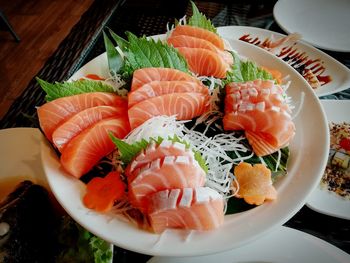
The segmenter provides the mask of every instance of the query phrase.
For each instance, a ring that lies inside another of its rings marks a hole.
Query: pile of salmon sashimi
[[[57,150],[62,168],[70,175],[86,182],[86,193],[81,200],[86,207],[100,213],[121,214],[144,229],[158,234],[170,228],[204,231],[214,230],[224,224],[224,216],[236,200],[254,206],[277,199],[277,192],[273,185],[274,175],[281,171],[286,172],[288,145],[295,133],[289,97],[286,93],[284,84],[277,84],[272,75],[254,64],[239,60],[239,56],[227,50],[225,42],[217,33],[193,24],[179,24],[171,30],[163,43],[130,36],[128,40],[114,39],[121,44],[118,52],[124,51],[123,65],[116,70],[110,67],[112,78],[108,79],[92,75],[76,81],[51,84],[40,80],[40,84],[51,98],[37,109],[41,129],[46,137]],[[144,48],[157,48],[170,57],[160,65],[155,56],[138,66],[135,56],[139,53],[132,48],[142,41]],[[250,72],[256,72],[256,78],[246,79],[244,69],[251,67]],[[100,175],[94,172],[103,163],[111,164]],[[120,93],[123,88],[127,93]]]

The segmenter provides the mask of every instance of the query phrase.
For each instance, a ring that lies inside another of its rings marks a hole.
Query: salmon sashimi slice
[[[236,83],[234,82],[226,85],[225,90],[226,90],[225,105],[225,112],[237,111],[239,106],[240,108],[242,102],[247,102],[261,109],[268,108],[274,106],[279,107],[288,112],[291,113],[289,106],[286,102],[286,96],[284,91],[279,85],[275,85],[273,80],[256,80],[240,83]]]
[[[220,49],[207,40],[195,37],[183,35],[178,35],[176,36],[172,36],[167,39],[167,43],[171,45],[176,48],[182,47],[207,49],[216,53],[227,63],[231,65],[233,64],[233,57],[230,52],[223,50]]]
[[[223,120],[224,130],[241,130],[245,131],[246,136],[255,153],[259,156],[264,156],[270,154],[287,145],[293,137],[295,133],[295,126],[292,120],[291,114],[291,110],[287,102],[287,97],[284,91],[279,85],[275,85],[272,81],[266,81],[259,80],[255,81],[242,83],[231,83],[226,86],[225,109],[225,114]]]
[[[138,170],[138,174],[131,181],[128,177],[129,197],[130,202],[134,207],[139,209],[144,212],[148,210],[148,198],[150,194],[167,189],[181,188],[203,186],[205,182],[205,173],[196,160],[188,156],[165,156],[164,158],[160,158],[148,163]]]
[[[217,78],[225,78],[227,72],[230,68],[230,65],[225,61],[216,53],[207,49],[199,48],[178,47],[177,49],[181,55],[183,55],[188,63],[191,71],[202,76],[213,76]]]
[[[259,205],[263,204],[265,200],[275,200],[277,197],[277,192],[272,184],[271,175],[271,171],[266,167],[262,164],[256,164],[253,166],[250,164],[242,162],[234,168],[234,174],[237,180],[239,187],[238,192],[236,196],[240,198],[244,198],[245,201],[250,204]],[[233,187],[236,188],[235,181],[233,181]]]
[[[189,74],[176,69],[168,68],[156,68],[152,67],[154,68],[145,68],[139,69],[134,71],[132,81],[131,87],[131,91],[137,90],[139,88],[145,84],[149,83],[153,81],[188,81],[197,83],[202,86],[202,83],[197,79],[193,77]]]
[[[54,144],[61,153],[65,145],[73,138],[87,128],[101,120],[106,118],[122,116],[127,114],[127,107],[102,106],[95,106],[97,107],[88,108],[77,113],[71,117],[57,128],[52,135],[52,140]]]
[[[174,28],[174,29],[171,34],[171,38],[172,37],[180,35],[184,35],[198,38],[206,40],[210,42],[214,45],[221,50],[224,50],[224,42],[222,38],[218,35],[215,33],[205,29],[193,26],[183,25],[179,25]]]
[[[165,115],[170,116],[176,115],[176,120],[190,120],[203,114],[207,110],[209,105],[209,101],[207,97],[199,93],[181,93],[167,94],[151,98],[143,101],[135,105],[128,110],[129,119],[131,128],[133,129],[137,127],[152,117]]]
[[[270,154],[287,145],[295,133],[295,126],[291,119],[291,117],[288,113],[279,111],[276,109],[272,108],[267,110],[262,111],[254,109],[243,112],[234,112],[226,114],[223,119],[224,127],[225,130],[244,130],[247,138],[255,153],[259,156],[264,156]],[[263,143],[269,146],[270,150],[266,152],[258,150],[260,143]],[[251,136],[255,133],[256,137]],[[257,142],[257,139],[263,142]]]
[[[209,97],[209,92],[208,88],[195,82],[185,81],[152,81],[142,86],[138,89],[128,93],[128,106],[129,108],[140,102],[149,98],[155,97],[166,94],[175,93],[183,93],[190,92],[201,93],[205,96]]]
[[[60,160],[63,167],[68,173],[78,178],[90,171],[92,167],[98,163],[100,159],[112,152],[116,147],[110,138],[108,133],[112,133],[116,138],[123,138],[130,130],[127,116],[116,117],[114,117],[101,120],[92,126],[86,129],[72,139],[65,147]]]
[[[46,103],[38,108],[37,112],[39,119],[40,126],[42,130],[46,136],[48,140],[52,142],[52,134],[56,128],[69,118],[75,114],[85,109],[97,106],[103,105],[120,107],[127,106],[127,101],[119,96],[115,94],[104,92],[92,92],[90,93],[86,93],[65,97],[59,98],[50,102]]]
[[[166,190],[157,192],[150,197],[149,220],[152,228],[155,233],[160,233],[169,228],[176,228],[192,230],[207,231],[216,229],[224,223],[224,202],[222,196],[214,190],[208,187],[197,187],[195,188],[189,188]]]
[[[185,144],[177,142],[173,142],[169,140],[163,140],[159,145],[153,142],[148,145],[146,149],[142,150],[131,162],[127,167],[125,171],[129,181],[132,181],[137,174],[139,173],[139,169],[145,165],[157,159],[166,157],[167,156],[186,156],[194,160],[194,154],[191,149],[187,148]]]

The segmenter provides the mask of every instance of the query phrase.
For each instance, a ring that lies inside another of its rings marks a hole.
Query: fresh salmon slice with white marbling
[[[127,116],[123,116],[103,119],[86,129],[69,141],[62,153],[60,160],[63,167],[67,172],[76,177],[79,178],[90,170],[105,156],[112,152],[116,148],[110,137],[110,133],[120,139],[125,137],[125,135],[129,133],[130,129]]]
[[[175,36],[172,36],[167,39],[167,43],[171,45],[176,48],[184,47],[191,48],[198,48],[207,49],[216,53],[227,63],[231,65],[233,64],[233,57],[231,53],[225,50],[222,50],[217,47],[207,40],[195,37],[184,35],[179,35]]]
[[[217,78],[225,78],[228,70],[230,69],[230,65],[220,56],[217,53],[207,49],[201,48],[178,47],[177,49],[180,54],[184,56],[189,66],[190,70],[197,74],[201,76],[213,76]]]
[[[188,92],[186,93],[179,93],[167,94],[151,98],[144,100],[130,108],[128,112],[131,129],[133,129],[139,126],[152,117],[165,115],[170,116],[176,115],[176,120],[190,120],[201,115],[206,112],[209,106],[209,102],[206,96],[199,93]]]
[[[231,83],[226,86],[225,109],[225,114],[223,120],[224,130],[241,130],[245,131],[246,136],[255,153],[259,156],[264,156],[270,154],[287,145],[293,137],[295,133],[295,126],[292,120],[291,114],[291,110],[287,102],[286,95],[281,87],[275,84],[271,81],[267,81],[257,80],[259,81],[240,83]]]
[[[198,163],[193,157],[185,155],[173,156],[169,155],[162,158],[156,159],[144,165],[137,170],[138,173],[128,179],[129,198],[130,202],[134,207],[139,209],[144,212],[148,210],[148,197],[153,193],[167,189],[182,188],[190,188],[203,186],[205,182],[205,173]]]
[[[153,67],[149,68],[145,68],[139,69],[134,71],[132,81],[131,87],[131,91],[135,91],[136,90],[145,84],[149,83],[153,81],[188,81],[198,83],[199,85],[203,85],[200,81],[189,74],[185,72],[176,69],[168,68],[158,68]]]
[[[86,93],[70,96],[60,98],[46,103],[39,107],[38,106],[37,112],[39,119],[40,126],[48,140],[52,141],[52,134],[56,128],[64,122],[69,118],[75,114],[85,109],[97,106],[104,105],[120,107],[119,106],[127,105],[127,101],[119,96],[115,94],[103,92],[92,92],[90,93]]]
[[[193,26],[185,25],[177,25],[171,33],[170,37],[172,37],[180,35],[184,35],[198,38],[203,39],[208,41],[221,50],[224,50],[224,42],[222,38],[218,35],[215,33],[205,29]]]
[[[196,82],[188,81],[180,81],[175,80],[171,81],[153,81],[145,84],[136,90],[129,92],[128,97],[128,106],[129,108],[140,102],[149,98],[155,97],[167,94],[176,93],[184,93],[189,92],[200,93],[209,98],[209,91],[207,87]]]
[[[130,164],[127,167],[125,171],[129,181],[132,181],[139,173],[141,168],[145,165],[157,159],[163,158],[167,156],[186,156],[194,160],[194,154],[191,149],[187,148],[185,144],[178,142],[174,142],[165,139],[159,144],[152,142],[148,145],[146,149],[144,149],[134,157]]]
[[[216,229],[224,223],[224,202],[222,197],[219,193],[212,189],[207,187],[196,187],[194,188],[172,189],[157,192],[150,196],[149,201],[149,211],[148,215],[152,230],[156,233],[161,233],[165,230],[171,228],[177,228],[191,230],[207,231]]]
[[[110,106],[99,106],[88,108],[77,113],[71,117],[62,124],[56,128],[52,135],[52,139],[54,144],[58,149],[61,152],[69,141],[86,129],[99,121],[103,119],[125,115],[127,114],[127,109],[126,105],[118,107]]]

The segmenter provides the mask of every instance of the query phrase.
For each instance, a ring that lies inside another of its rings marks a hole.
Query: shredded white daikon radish
[[[103,81],[107,84],[113,87],[114,90],[119,96],[126,97],[128,92],[127,89],[123,88],[126,83],[119,74],[115,74],[114,76],[111,76],[105,80]]]
[[[126,137],[124,141],[130,144],[134,143],[143,139],[148,140],[152,138],[156,138],[160,137],[165,138],[177,136],[180,138],[183,137],[183,130],[184,126],[183,124],[187,121],[176,121],[176,115],[172,116],[157,116],[150,119],[145,122],[141,125],[130,132]]]

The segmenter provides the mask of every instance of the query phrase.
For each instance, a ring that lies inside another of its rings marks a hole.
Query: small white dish
[[[49,189],[48,183],[44,172],[42,168],[40,154],[40,142],[45,139],[41,132],[37,129],[31,128],[13,128],[9,129],[4,129],[0,130],[0,183],[10,185],[13,187],[24,180],[30,180],[34,183],[44,186]],[[9,192],[13,189],[5,189]]]
[[[288,33],[298,32],[302,34],[305,41],[317,47],[331,51],[350,52],[350,21],[349,17],[350,9],[350,1],[346,0],[296,0],[292,1],[288,0],[280,0],[275,4],[273,12],[275,20],[282,29]]]
[[[350,220],[350,200],[346,200],[340,197],[334,193],[321,188],[317,187],[310,196],[307,201],[307,206],[316,211],[324,214],[332,216]],[[326,113],[327,118],[329,122],[333,122],[338,123],[344,122],[350,123],[350,100],[321,100],[321,103]]]
[[[328,128],[324,114],[318,99],[305,80],[288,65],[268,52],[249,44],[236,40],[231,39],[229,42],[233,49],[243,56],[255,61],[260,65],[272,68],[279,68],[283,75],[289,75],[292,83],[288,90],[288,94],[297,106],[301,99],[301,94],[305,93],[305,99],[302,110],[294,120],[296,125],[296,134],[290,146],[291,155],[288,166],[288,175],[280,180],[276,185],[279,197],[277,201],[264,204],[251,210],[242,213],[225,216],[225,221],[223,226],[213,232],[201,232],[193,231],[186,242],[181,231],[173,230],[168,230],[161,236],[140,229],[129,223],[119,219],[113,214],[96,213],[84,207],[82,200],[86,186],[79,180],[65,173],[62,168],[58,158],[50,146],[46,144],[42,144],[42,157],[44,169],[53,192],[57,199],[68,213],[86,229],[111,243],[123,248],[145,254],[165,256],[191,256],[209,254],[227,250],[244,245],[266,234],[276,227],[281,225],[294,215],[304,204],[307,197],[319,182],[326,164],[329,144]],[[108,72],[106,54],[104,53],[89,62],[73,75],[71,79],[78,79],[88,74],[97,74],[103,77],[108,77]],[[315,137],[312,129],[317,125],[319,132]],[[313,155],[314,150],[320,154]],[[322,140],[326,144],[318,144]]]
[[[278,227],[270,233],[256,241],[241,247],[225,252],[206,256],[196,257],[153,257],[147,263],[210,263],[215,262],[248,263],[263,263],[272,262],[295,263],[295,262],[340,263],[350,262],[350,255],[336,247],[320,239],[306,233],[293,229],[285,227]]]
[[[3,185],[7,189],[0,188],[1,192],[1,196],[5,197],[12,191],[17,184],[25,180],[29,180],[44,187],[49,191],[51,191],[45,174],[42,166],[41,155],[41,144],[47,141],[46,139],[42,134],[39,129],[33,128],[10,128],[8,129],[0,129],[0,185]],[[113,246],[111,243],[111,250],[113,253]],[[111,263],[113,262],[113,256],[110,262]]]
[[[296,42],[298,43],[287,42],[278,47],[269,51],[281,59],[302,54],[305,63],[309,63],[306,68],[312,70],[319,79],[321,86],[313,91],[319,97],[339,92],[344,90],[350,88],[350,69],[332,57],[318,49],[308,44],[301,41]],[[268,30],[254,27],[240,26],[227,26],[218,28],[218,33],[226,39],[240,39],[251,44],[258,45],[264,42],[272,39],[277,40],[287,36],[282,34]],[[289,58],[285,63],[299,67],[301,63],[295,65],[295,61]],[[312,63],[309,61],[315,61]]]

